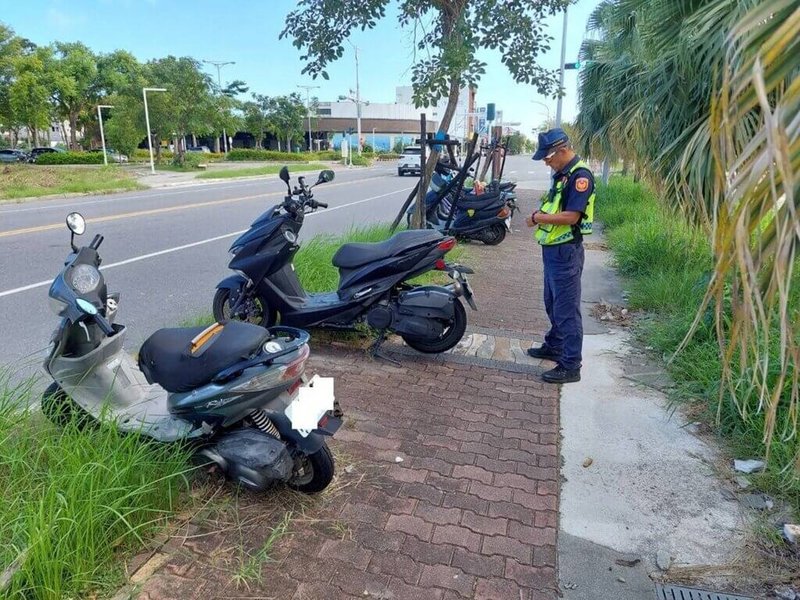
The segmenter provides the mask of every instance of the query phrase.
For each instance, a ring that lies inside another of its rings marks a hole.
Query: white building
[[[476,88],[465,87],[460,90],[458,103],[447,133],[454,138],[466,140],[475,126],[474,116]],[[426,113],[427,118],[438,121],[443,117],[448,103],[447,98],[442,98],[436,106],[418,110]],[[396,102],[413,106],[413,86],[396,86]]]

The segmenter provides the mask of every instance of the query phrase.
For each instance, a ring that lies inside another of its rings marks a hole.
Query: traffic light
[[[492,122],[495,120],[495,112],[496,112],[495,108],[496,108],[494,103],[488,103],[487,105],[486,116],[486,120]]]
[[[576,70],[580,69],[582,63],[580,61],[576,62],[570,63],[565,63],[564,68],[566,70]]]

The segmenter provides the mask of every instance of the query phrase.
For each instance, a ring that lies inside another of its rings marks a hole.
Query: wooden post
[[[420,184],[418,181],[400,210],[397,216],[393,222],[391,228],[391,233],[394,233],[401,220],[416,196],[417,196],[417,191]]]
[[[428,186],[426,180],[427,170],[426,166],[427,158],[427,142],[426,119],[426,113],[420,114],[420,129],[421,133],[420,138],[420,179],[417,191],[417,199],[416,212],[413,224],[415,228],[425,229],[426,213],[425,198]]]

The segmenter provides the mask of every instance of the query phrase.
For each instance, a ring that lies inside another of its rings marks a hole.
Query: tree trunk
[[[214,141],[214,146],[213,151],[216,153],[220,153],[220,138],[219,136],[215,136]]]
[[[77,131],[77,113],[71,110],[69,114],[70,130],[70,150],[77,150],[77,140],[76,135]]]
[[[192,138],[193,144],[191,145],[196,146],[197,146],[197,142],[196,135],[194,134],[192,134]]]
[[[278,148],[278,152],[282,151],[281,150],[281,144],[280,137],[278,136],[276,136]]]
[[[603,184],[607,185],[609,180],[610,170],[610,162],[608,158],[603,161],[602,172],[602,178]]]
[[[287,137],[287,152],[291,152],[292,151],[291,146],[291,137]]]
[[[622,176],[627,176],[628,174],[628,163],[627,159],[623,158],[622,172]]]

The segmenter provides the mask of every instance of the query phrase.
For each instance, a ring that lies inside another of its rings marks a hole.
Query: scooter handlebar
[[[93,316],[94,320],[104,333],[109,336],[114,334],[114,330],[109,321],[104,317],[98,313]]]

